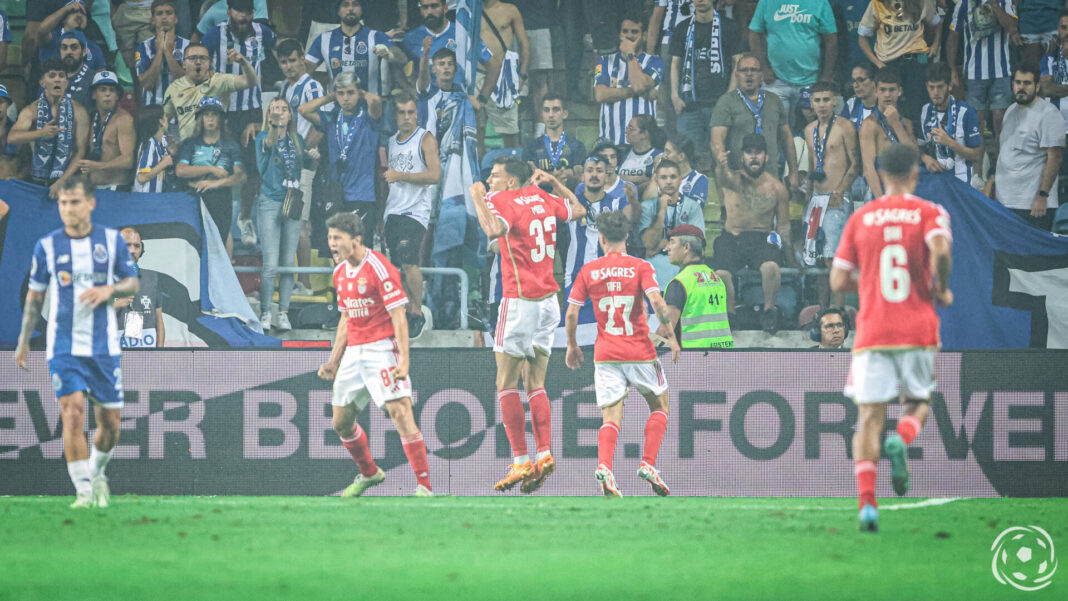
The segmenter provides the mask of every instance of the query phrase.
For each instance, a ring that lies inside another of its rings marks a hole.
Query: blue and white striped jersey
[[[290,104],[294,116],[296,120],[298,133],[302,138],[306,138],[312,126],[311,122],[300,115],[298,110],[300,105],[325,95],[322,85],[306,72],[297,82],[292,84],[285,80],[280,96]]]
[[[681,194],[695,199],[699,201],[702,207],[706,204],[708,196],[709,186],[709,182],[708,177],[695,170],[693,170],[682,178],[679,188]]]
[[[607,195],[595,202],[589,201],[586,197],[584,184],[580,184],[576,189],[576,195],[579,202],[587,209],[587,216],[581,219],[568,222],[569,234],[569,242],[567,250],[564,274],[564,288],[569,288],[576,279],[581,268],[587,263],[603,256],[603,252],[599,245],[598,232],[596,225],[596,218],[601,212],[622,210],[629,205],[625,197],[617,195]]]
[[[859,131],[862,123],[871,113],[875,107],[867,107],[860,98],[855,96],[846,100],[841,115],[853,122],[859,133]]]
[[[345,36],[340,27],[319,35],[308,47],[305,59],[317,66],[325,61],[331,80],[343,72],[350,72],[359,78],[359,88],[377,95],[382,95],[388,82],[384,81],[389,72],[387,59],[374,55],[374,49],[377,44],[393,47],[392,39],[384,33],[363,26],[352,36]]]
[[[950,26],[951,31],[962,31],[964,52],[963,75],[967,80],[983,80],[1007,77],[1011,77],[1010,62],[1010,35],[998,22],[986,0],[958,0]],[[1010,0],[996,0],[1003,10],[1012,17],[1016,17],[1015,3]]]
[[[226,21],[206,33],[202,41],[203,45],[208,49],[211,56],[212,67],[217,73],[231,74],[240,77],[241,68],[239,63],[227,64],[227,48],[236,48],[253,65],[260,79],[260,85],[244,90],[240,90],[231,94],[227,111],[246,111],[261,108],[261,89],[262,81],[261,66],[270,51],[274,50],[276,43],[275,33],[268,27],[255,21],[250,24],[251,30],[250,34],[242,40],[237,38],[230,30],[230,22]]]
[[[670,43],[673,32],[677,25],[688,18],[693,14],[693,7],[692,0],[656,0],[655,6],[666,8],[662,29],[663,35],[661,42],[662,46]]]
[[[925,141],[929,148],[934,150],[936,160],[940,161],[947,170],[960,180],[970,185],[973,172],[973,162],[964,159],[947,147],[935,144],[931,135],[931,129],[937,125],[942,127],[955,141],[968,148],[981,146],[982,140],[977,112],[966,103],[951,98],[949,110],[939,112],[931,102],[924,105],[921,112],[921,127],[924,138],[921,143]]]
[[[153,88],[142,88],[141,107],[156,104],[161,106],[164,102],[165,91],[175,78],[170,72],[167,62],[163,59],[157,83]],[[148,71],[157,54],[156,41],[156,35],[139,44],[135,52],[135,64],[136,72],[139,77]],[[184,51],[191,41],[176,34],[174,48],[172,55],[180,65],[184,60]]]
[[[1049,76],[1053,78],[1053,83],[1060,85],[1068,85],[1068,58],[1064,58],[1061,48],[1058,46],[1050,53],[1043,56],[1040,63],[1040,73],[1042,77]],[[1047,98],[1051,104],[1059,109],[1066,122],[1066,134],[1068,134],[1068,98],[1052,98]]]
[[[632,118],[641,114],[656,115],[656,102],[642,97],[633,97],[620,101],[601,104],[600,123],[600,137],[605,138],[617,145],[625,144],[625,128]],[[601,57],[595,68],[594,84],[617,88],[630,87],[627,63],[618,52]],[[657,87],[662,83],[664,67],[663,61],[659,56],[643,53],[638,55],[637,60],[644,73],[652,77]]]
[[[126,243],[117,230],[94,225],[90,234],[82,238],[73,239],[61,228],[52,232],[39,240],[34,250],[29,285],[30,289],[39,292],[48,291],[47,359],[60,356],[95,357],[118,356],[121,352],[119,333],[115,311],[111,303],[102,303],[94,309],[77,299],[91,287],[109,285],[137,275],[136,267],[129,254]]]
[[[166,145],[152,136],[141,148],[137,163],[137,174],[146,173],[160,163],[166,154]],[[146,183],[140,183],[135,179],[132,188],[133,192],[161,193],[165,191],[164,186],[164,175],[162,171]]]
[[[9,20],[5,11],[0,10],[0,42],[12,42],[12,31],[10,27]]]
[[[433,55],[442,48],[447,48],[455,52],[457,51],[456,34],[456,22],[450,22],[448,26],[437,34],[433,33],[424,25],[410,31],[405,35],[401,48],[413,63],[413,73],[417,75],[422,54],[423,40],[428,37],[433,38],[429,49],[429,56],[432,60]],[[492,53],[484,43],[479,40],[479,64],[487,65],[492,58]],[[458,63],[454,81],[460,89],[465,85],[466,75]],[[431,77],[430,86],[431,93],[437,89],[436,78]]]

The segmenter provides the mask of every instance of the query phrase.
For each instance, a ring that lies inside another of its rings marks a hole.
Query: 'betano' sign
[[[327,351],[203,351],[131,351],[122,358],[126,391],[122,438],[109,471],[116,494],[335,494],[351,481],[356,468],[331,429],[330,385],[314,375]],[[678,364],[665,363],[671,407],[668,429],[657,464],[675,496],[853,496],[855,492],[850,445],[858,410],[841,392],[851,358],[844,352],[685,352]],[[1062,376],[1067,353],[1055,351],[941,353],[937,363],[939,391],[932,400],[931,418],[910,449],[913,496],[1068,496],[1068,381]],[[437,491],[457,495],[487,495],[511,459],[495,399],[493,354],[486,349],[450,350],[416,349],[411,356],[417,419],[430,453],[431,478]],[[60,416],[42,353],[33,353],[30,373],[16,371],[9,352],[0,354],[0,494],[72,494],[63,464]],[[600,413],[594,402],[592,356],[579,371],[567,370],[558,352],[551,361],[547,386],[553,410],[553,450],[559,467],[539,495],[599,495],[593,475]],[[361,416],[375,458],[390,476],[373,494],[410,495],[416,486],[397,434],[385,413],[372,407]],[[624,494],[650,494],[649,487],[634,475],[641,455],[642,432],[649,409],[634,392],[628,399],[614,467]],[[881,477],[878,494],[890,496],[889,477]],[[892,406],[887,428],[893,428],[901,407]]]

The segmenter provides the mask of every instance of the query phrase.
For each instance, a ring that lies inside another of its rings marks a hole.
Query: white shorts
[[[358,410],[362,411],[371,399],[380,408],[388,401],[403,399],[411,396],[411,376],[402,380],[395,380],[392,375],[392,370],[399,364],[400,355],[394,338],[390,337],[377,341],[360,345],[347,346],[334,381],[332,405],[337,406],[355,405]]]
[[[634,386],[640,393],[645,394],[651,393],[659,395],[668,389],[668,384],[659,360],[653,362],[617,363],[595,363],[595,385],[597,406],[602,408],[616,404],[626,397],[630,386]]]
[[[537,301],[513,298],[502,299],[499,309],[498,321],[494,341],[494,352],[503,353],[519,358],[534,358],[536,351],[540,351],[546,356],[550,355],[555,332],[560,320],[560,308],[555,294]]]
[[[858,403],[879,403],[896,401],[902,393],[906,399],[927,401],[936,387],[934,360],[936,351],[928,349],[908,349],[892,351],[863,351],[853,355],[844,394]]]

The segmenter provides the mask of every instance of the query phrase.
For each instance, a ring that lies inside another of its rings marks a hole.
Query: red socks
[[[517,389],[498,390],[498,397],[501,409],[502,419],[511,448],[515,457],[520,457],[527,454],[527,446],[525,436],[525,412]]]
[[[898,434],[902,439],[906,445],[910,445],[921,429],[922,425],[918,418],[913,415],[904,415],[898,422],[896,430]]]
[[[430,490],[431,488],[428,473],[428,465],[427,454],[424,440],[420,432],[409,438],[401,438],[404,451],[415,474],[418,483]]]
[[[877,503],[875,497],[876,471],[876,463],[870,460],[860,460],[855,462],[855,474],[857,483],[859,499],[859,508],[863,508],[864,505],[871,505],[877,508]]]
[[[598,432],[598,463],[603,465],[610,470],[613,468],[613,457],[619,433],[619,426],[612,422],[608,421],[601,426]]]
[[[651,413],[647,421],[644,431],[645,443],[642,460],[651,465],[655,465],[656,460],[667,425],[667,421],[668,417],[666,412],[662,410],[656,410]]]
[[[528,403],[530,408],[532,425],[538,453],[549,451],[551,447],[551,409],[544,387],[528,392]]]
[[[359,467],[360,473],[365,476],[372,476],[377,473],[378,469],[370,453],[366,435],[358,423],[354,425],[354,433],[352,438],[348,439],[340,438],[343,444]]]

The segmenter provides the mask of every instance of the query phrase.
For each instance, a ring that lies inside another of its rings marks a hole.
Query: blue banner
[[[1007,208],[952,176],[943,174],[922,174],[915,195],[943,205],[951,215],[953,238],[953,269],[949,285],[956,299],[951,307],[939,310],[943,348],[951,349],[1068,348],[1068,237],[1061,237],[1033,228]]]
[[[96,194],[96,206],[92,218],[94,223],[118,229],[133,225],[141,233],[146,251],[138,266],[159,272],[168,346],[279,346],[280,340],[262,334],[262,328],[243,293],[226,253],[224,244],[213,222],[196,198],[183,193],[165,194],[126,193],[100,190]],[[36,241],[48,233],[62,226],[55,201],[49,199],[47,189],[20,181],[0,181],[0,196],[10,207],[0,254],[0,308],[0,348],[13,348],[17,342],[27,278]]]

